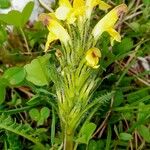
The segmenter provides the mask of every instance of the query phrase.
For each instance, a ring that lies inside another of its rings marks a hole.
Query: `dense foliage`
[[[99,150],[103,149],[108,150],[123,150],[127,149],[136,150],[143,150],[150,149],[150,121],[149,117],[150,109],[150,43],[150,0],[129,0],[125,1],[121,0],[108,0],[107,3],[114,7],[125,2],[128,7],[128,11],[120,16],[119,21],[115,24],[115,28],[120,34],[122,38],[121,42],[113,41],[110,47],[110,35],[105,31],[95,44],[96,49],[90,49],[91,43],[93,39],[91,37],[89,46],[85,39],[82,39],[78,29],[72,26],[70,28],[65,26],[72,35],[73,39],[81,38],[84,44],[83,51],[88,46],[86,56],[87,65],[90,69],[86,69],[82,71],[84,73],[82,80],[78,80],[78,89],[82,85],[82,81],[87,77],[86,83],[90,92],[86,95],[87,90],[82,90],[83,99],[81,107],[77,101],[81,96],[77,97],[75,103],[74,100],[71,108],[68,103],[64,105],[57,102],[58,96],[62,94],[62,87],[64,90],[64,76],[68,77],[66,73],[74,73],[72,69],[76,67],[80,61],[78,57],[73,63],[68,65],[70,58],[63,62],[60,42],[63,44],[63,48],[67,51],[72,49],[67,48],[62,41],[55,41],[51,43],[50,47],[45,50],[44,46],[47,40],[47,35],[51,32],[39,20],[43,20],[45,16],[34,22],[30,22],[29,18],[33,10],[34,2],[29,2],[22,11],[13,10],[7,14],[0,14],[0,149],[6,149],[17,150],[30,149],[43,150],[50,149],[54,150],[62,149],[64,145],[64,137],[63,128],[66,129],[64,122],[69,121],[75,122],[75,131],[72,140],[76,143],[74,149],[85,150]],[[92,36],[89,35],[96,24],[109,10],[102,11],[96,6],[92,15],[93,19],[87,32],[86,38]],[[11,7],[11,1],[7,0],[0,0],[0,8],[5,9]],[[76,89],[69,88],[64,92],[69,100],[72,98],[71,92]],[[96,53],[97,58],[92,61],[88,61],[88,57],[92,58],[91,51]],[[74,119],[65,117],[68,112],[73,114]],[[45,5],[41,5],[45,10],[46,13],[50,11]],[[78,45],[78,39],[73,43],[76,50]],[[59,4],[57,2],[52,7],[55,11]],[[79,56],[84,56],[84,52],[79,51]],[[89,89],[92,85],[94,88]],[[78,109],[74,105],[79,106]],[[77,122],[74,118],[78,118]]]

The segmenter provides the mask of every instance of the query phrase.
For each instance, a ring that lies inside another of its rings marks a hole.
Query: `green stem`
[[[29,54],[31,54],[31,52],[29,48],[29,46],[27,40],[27,39],[24,32],[22,28],[20,26],[20,30],[24,40],[28,53]]]
[[[74,133],[69,131],[68,133],[68,130],[66,130],[64,140],[64,149],[62,150],[73,150],[73,144],[74,146],[73,139]]]

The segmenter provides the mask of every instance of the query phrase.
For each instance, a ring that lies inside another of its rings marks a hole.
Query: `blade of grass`
[[[110,125],[108,125],[107,137],[105,150],[110,150],[110,146],[111,142],[112,131]]]
[[[54,108],[52,108],[52,118],[51,131],[51,145],[53,146],[54,145],[55,131],[55,126],[56,120]]]

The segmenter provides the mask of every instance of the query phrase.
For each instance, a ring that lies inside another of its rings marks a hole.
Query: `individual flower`
[[[54,18],[52,14],[46,14],[44,13],[39,16],[39,20],[43,22],[47,27],[49,31],[48,38],[47,36],[47,41],[45,47],[45,51],[47,51],[51,42],[52,42],[59,39],[64,45],[67,45],[69,41],[70,42],[71,39],[66,29]]]
[[[97,40],[102,33],[106,31],[106,33],[107,31],[110,35],[113,43],[113,40],[115,40],[119,42],[121,41],[121,37],[119,33],[114,29],[115,23],[117,22],[118,18],[122,13],[127,11],[127,6],[124,4],[122,4],[118,6],[113,9],[107,14],[97,23],[92,32],[92,34],[95,40]]]
[[[67,23],[72,24],[74,23],[78,16],[82,16],[84,14],[85,10],[85,4],[84,0],[75,0],[73,1],[73,5],[70,5],[72,4],[68,1],[70,0],[59,0],[59,6],[56,10],[55,15],[57,19],[65,21],[66,19],[67,21]]]
[[[100,56],[101,58],[101,51],[97,48],[94,47],[90,49],[86,52],[86,57],[85,58],[87,62],[87,65],[93,68],[98,68],[99,66],[98,64],[99,60]]]
[[[106,10],[110,8],[111,8],[111,6],[103,1],[99,0],[86,0],[86,7],[87,5],[86,12],[86,18],[90,18],[92,11],[95,6],[99,5],[99,8],[102,10]]]

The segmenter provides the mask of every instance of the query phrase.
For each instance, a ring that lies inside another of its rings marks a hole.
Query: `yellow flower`
[[[103,1],[101,0],[86,0],[86,7],[87,5],[86,13],[86,17],[89,18],[90,18],[92,11],[95,6],[99,5],[99,8],[102,10],[106,10],[110,8],[111,8],[111,6]]]
[[[121,41],[121,39],[120,35],[114,28],[115,23],[117,22],[118,18],[122,13],[127,11],[127,6],[124,4],[122,4],[118,6],[113,9],[98,22],[94,28],[92,32],[92,34],[95,40],[97,40],[102,33],[106,31],[109,33],[112,38],[112,41],[115,40],[119,42]]]
[[[98,65],[97,65],[99,61],[100,56],[101,58],[101,53],[99,49],[94,47],[92,48],[87,51],[85,59],[86,59],[87,63],[87,65],[91,66],[93,68],[97,68],[100,66]]]
[[[50,43],[58,39],[65,45],[69,44],[67,43],[70,42],[71,39],[68,33],[62,25],[54,18],[53,14],[46,14],[44,13],[39,16],[39,20],[43,22],[47,27],[49,31],[49,32],[47,40],[45,47],[45,51],[47,51],[49,47]]]
[[[86,13],[86,17],[90,19],[91,13],[93,9],[96,5],[99,5],[99,8],[103,10],[106,10],[110,8],[111,6],[104,2],[100,0],[85,0],[87,1],[81,0],[73,0],[73,7],[71,4],[69,1],[70,0],[59,0],[59,6],[56,10],[55,15],[57,19],[62,20],[68,20],[66,21],[70,24],[73,24],[79,15],[80,16],[84,16]]]
[[[68,20],[66,21],[70,24],[73,24],[77,18],[78,16],[82,16],[84,14],[85,10],[85,4],[84,0],[74,0],[73,3],[73,7],[71,4],[69,1],[70,0],[59,0],[59,6],[56,10],[55,15],[57,19],[65,21],[63,20]]]

